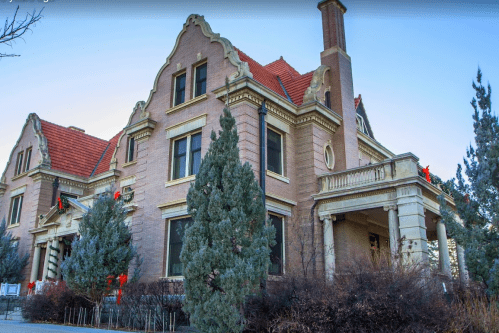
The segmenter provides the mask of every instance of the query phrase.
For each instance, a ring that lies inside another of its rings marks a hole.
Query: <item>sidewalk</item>
[[[11,320],[6,320],[0,319],[0,333],[58,333],[65,332],[88,333],[113,333],[126,332],[131,333],[128,331],[124,331],[101,329],[80,327],[49,324],[29,323],[21,321]]]

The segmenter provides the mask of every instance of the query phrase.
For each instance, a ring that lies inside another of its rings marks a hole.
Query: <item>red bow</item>
[[[422,169],[422,171],[425,175],[426,176],[426,180],[429,182],[431,182],[430,175],[429,166],[426,166],[428,167]]]
[[[58,199],[58,205],[60,210],[64,209],[63,208],[63,206],[60,196]]]
[[[36,282],[34,281],[28,284],[28,289],[32,289],[36,286]]]
[[[127,275],[123,274],[122,274],[119,276],[120,288],[118,292],[117,303],[119,305],[121,301],[122,293],[122,289],[121,289],[123,285],[127,282]]]
[[[119,191],[117,191],[114,195],[114,200],[120,199],[119,198],[121,195]]]

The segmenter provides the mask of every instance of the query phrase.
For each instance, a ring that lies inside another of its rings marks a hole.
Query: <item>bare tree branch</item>
[[[23,35],[26,31],[30,30],[31,32],[30,26],[34,24],[42,18],[41,13],[43,11],[43,7],[37,14],[35,9],[32,14],[27,13],[25,18],[22,20],[17,20],[17,16],[19,8],[18,5],[12,19],[6,18],[5,24],[3,29],[0,28],[0,44],[4,44],[8,46],[12,47],[12,43],[18,38],[23,39]],[[0,52],[0,57],[8,57],[21,56],[14,54],[8,54]]]

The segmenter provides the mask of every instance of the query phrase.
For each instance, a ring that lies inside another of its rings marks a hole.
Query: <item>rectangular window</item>
[[[169,227],[168,247],[167,266],[167,276],[182,276],[182,264],[180,260],[180,253],[182,248],[183,242],[183,236],[186,229],[192,222],[192,219],[190,217],[186,218],[178,219],[174,220],[170,220]]]
[[[23,195],[21,195],[13,198],[12,197],[11,206],[10,225],[18,224],[20,221],[22,207],[23,199]]]
[[[30,168],[30,163],[32,151],[32,148],[28,148],[26,151],[26,159],[24,167],[24,172],[28,171]]]
[[[200,132],[174,141],[173,152],[172,180],[186,177],[192,175],[194,175],[198,173],[201,160],[201,132]]]
[[[205,63],[195,68],[195,85],[194,90],[195,92],[194,97],[196,97],[202,95],[206,93],[207,69],[207,63]]]
[[[128,145],[126,162],[132,162],[134,159],[135,146],[135,142],[134,137],[130,137],[128,141]]]
[[[184,103],[185,101],[185,89],[186,79],[186,75],[185,73],[180,75],[175,78],[174,101],[174,105],[178,105]]]
[[[271,260],[271,264],[269,268],[269,275],[283,275],[283,267],[284,259],[283,252],[284,254],[283,243],[283,220],[280,216],[270,215],[270,217],[272,224],[276,230],[276,244],[270,248],[271,250],[270,258]]]
[[[267,169],[275,173],[282,175],[282,136],[278,133],[270,129],[267,129]]]
[[[325,106],[329,108],[330,110],[331,108],[331,97],[330,97],[331,95],[329,91],[328,90],[325,94]]]
[[[18,175],[22,173],[23,171],[23,158],[24,152],[22,151],[19,153],[18,153],[16,165],[16,170],[15,174]]]

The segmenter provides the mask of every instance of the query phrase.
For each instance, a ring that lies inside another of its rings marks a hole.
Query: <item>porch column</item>
[[[61,279],[61,264],[64,258],[62,257],[64,256],[65,244],[61,237],[60,239],[59,237],[59,249],[60,251],[58,255],[59,259],[58,261],[57,274],[56,278],[59,279]]]
[[[464,250],[462,246],[456,244],[456,248],[458,264],[460,282],[465,285],[467,285],[469,281],[469,277],[465,262],[465,259]]]
[[[46,251],[44,261],[44,266],[42,280],[45,281],[48,275],[48,267],[49,263],[50,253],[51,252],[50,247],[52,240],[48,240],[46,244]]]
[[[40,260],[41,248],[39,244],[36,244],[34,249],[33,260],[30,278],[30,282],[36,281],[37,279],[38,272]]]
[[[52,241],[52,247],[55,249],[51,249],[49,248],[47,252],[51,253],[51,259],[49,259],[49,263],[48,276],[50,278],[55,278],[57,273],[58,251],[54,250],[59,248],[59,240],[60,239],[56,238]]]
[[[445,224],[443,224],[440,218],[436,218],[432,220],[436,223],[436,228],[438,241],[439,255],[439,261],[441,265],[440,269],[441,269],[442,273],[450,278],[451,278],[451,274],[450,259],[448,247],[446,229]]]
[[[320,216],[320,218],[323,222],[324,244],[324,254],[325,274],[327,280],[332,281],[334,276],[335,268],[335,258],[334,245],[333,222],[337,217],[329,215]]]
[[[400,233],[398,217],[397,212],[397,205],[395,204],[384,206],[384,210],[388,212],[389,236],[390,240],[390,245],[391,259],[393,264],[395,265],[398,252],[398,243],[400,239]]]

